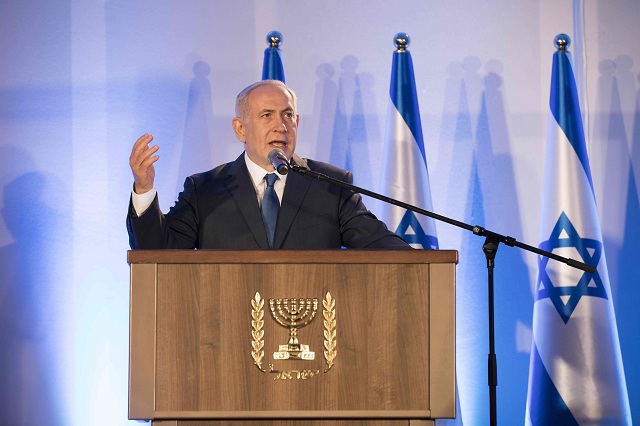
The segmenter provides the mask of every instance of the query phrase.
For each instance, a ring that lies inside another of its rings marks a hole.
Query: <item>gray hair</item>
[[[282,87],[288,92],[292,99],[294,113],[297,109],[297,97],[293,90],[288,87],[282,82],[278,80],[260,80],[244,88],[237,96],[235,106],[235,113],[237,117],[245,118],[247,113],[248,95],[254,90],[262,86],[269,85]]]

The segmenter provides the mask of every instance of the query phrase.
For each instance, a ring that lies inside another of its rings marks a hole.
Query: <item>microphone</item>
[[[286,175],[290,169],[290,165],[283,152],[280,148],[273,148],[268,154],[268,158],[269,162],[273,165],[277,172],[282,175]]]

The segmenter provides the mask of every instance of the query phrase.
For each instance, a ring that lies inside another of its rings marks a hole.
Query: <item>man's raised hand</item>
[[[129,161],[134,178],[134,191],[139,194],[147,192],[154,188],[154,180],[155,174],[154,163],[159,159],[159,155],[154,155],[159,149],[159,145],[149,146],[154,137],[149,134],[144,134],[134,144]]]

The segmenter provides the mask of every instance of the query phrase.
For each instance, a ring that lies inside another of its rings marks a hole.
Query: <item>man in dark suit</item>
[[[236,98],[236,115],[232,123],[236,136],[245,146],[245,152],[233,162],[222,165],[212,170],[188,177],[176,203],[167,214],[161,214],[154,186],[154,164],[158,158],[158,146],[149,146],[154,137],[145,133],[134,145],[130,159],[130,164],[134,177],[134,186],[127,221],[131,249],[269,249],[391,248],[411,248],[406,242],[388,230],[385,225],[366,209],[359,194],[313,178],[292,173],[283,176],[277,173],[268,158],[268,153],[275,148],[281,149],[289,161],[305,168],[351,183],[351,173],[327,164],[311,160],[304,160],[294,154],[299,116],[296,112],[296,98],[294,92],[278,80],[265,80],[249,85]],[[264,212],[273,210],[275,204],[275,219],[262,218]],[[275,230],[269,235],[269,230],[275,226]]]

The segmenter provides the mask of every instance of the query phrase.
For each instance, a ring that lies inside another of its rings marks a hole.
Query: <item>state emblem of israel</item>
[[[319,302],[317,298],[273,298],[268,300],[269,309],[271,318],[280,326],[288,331],[288,342],[278,345],[277,350],[273,352],[273,361],[315,361],[315,353],[308,344],[301,343],[298,333],[305,327],[312,323],[317,316]],[[251,302],[252,311],[251,354],[253,361],[260,371],[265,372],[276,373],[276,379],[306,379],[320,373],[319,369],[306,369],[284,370],[277,369],[270,363],[268,372],[263,366],[263,360],[265,353],[265,344],[264,319],[265,301],[257,291]],[[337,353],[335,300],[328,291],[322,301],[324,359],[325,363],[324,373],[328,372],[333,366]]]

